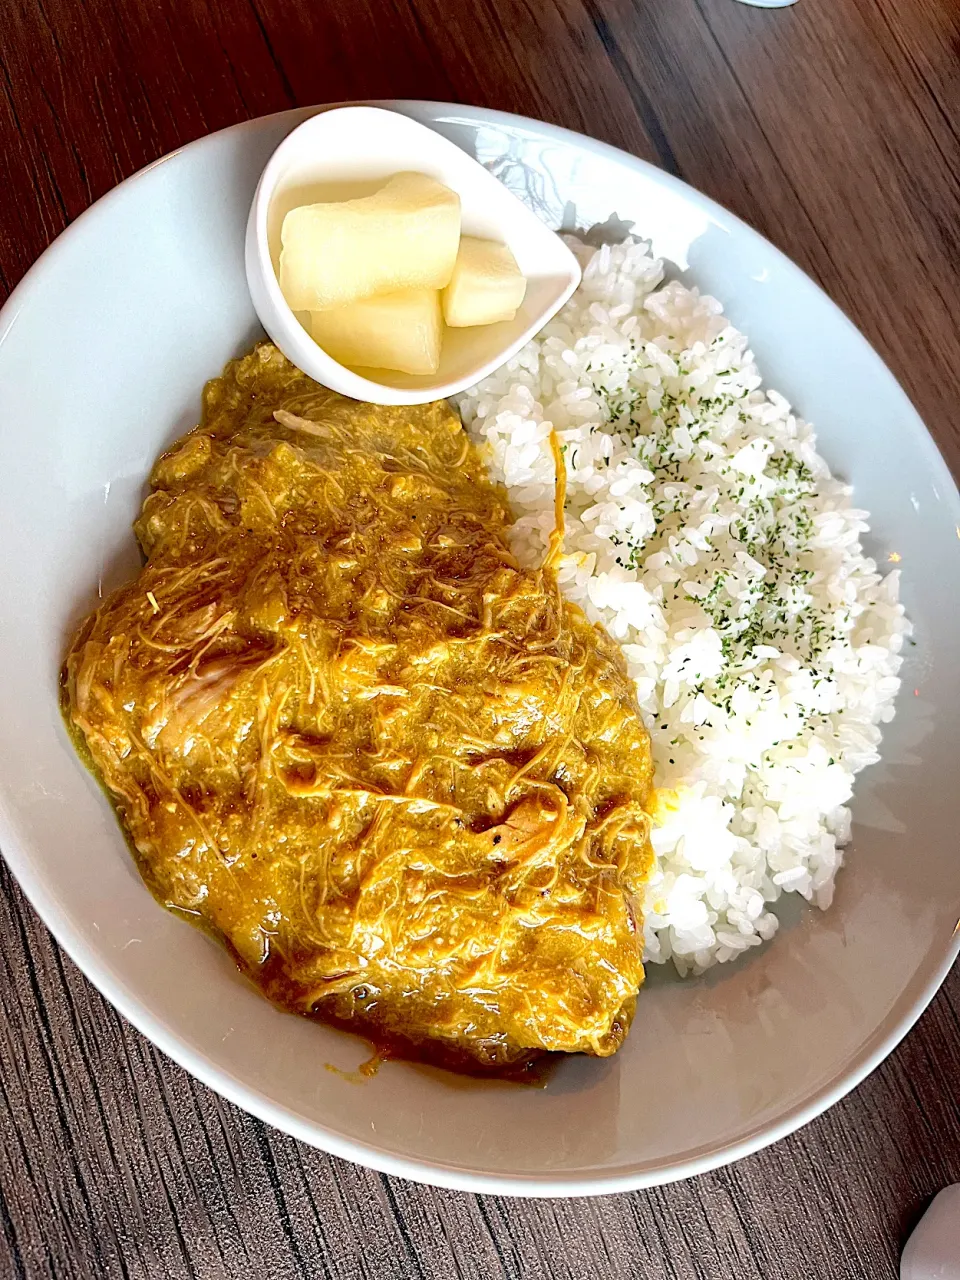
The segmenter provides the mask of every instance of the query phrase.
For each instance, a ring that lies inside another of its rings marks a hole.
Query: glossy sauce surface
[[[116,592],[80,629],[64,665],[64,711],[119,809],[145,878],[158,899],[214,931],[269,998],[289,1009],[349,1027],[388,1049],[467,1069],[518,1072],[544,1051],[613,1053],[626,1033],[643,975],[638,899],[652,860],[645,807],[653,775],[648,741],[616,645],[559,594],[554,571],[520,569],[508,546],[509,510],[447,404],[397,409],[352,402],[317,386],[264,344],[206,386],[202,424],[159,459],[136,530],[148,561],[139,579]]]

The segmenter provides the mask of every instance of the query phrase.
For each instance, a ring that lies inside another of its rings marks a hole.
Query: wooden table
[[[297,104],[360,98],[420,97],[481,104],[537,116],[601,138],[661,164],[736,211],[805,267],[852,316],[890,362],[959,474],[960,146],[955,110],[960,97],[960,7],[952,0],[805,0],[783,11],[744,8],[730,0],[7,0],[0,30],[0,287],[8,291],[63,227],[116,182],[174,147],[240,120]],[[880,1070],[843,1103],[793,1137],[730,1168],[665,1189],[589,1201],[526,1202],[429,1190],[333,1160],[263,1126],[195,1083],[121,1020],[54,945],[4,870],[0,900],[0,1276],[26,1278],[353,1277],[673,1277],[885,1280],[896,1275],[899,1247],[935,1190],[960,1177],[960,971],[955,971],[919,1025]]]

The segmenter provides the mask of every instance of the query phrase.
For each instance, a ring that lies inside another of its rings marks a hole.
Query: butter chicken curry
[[[244,972],[278,1005],[353,1029],[382,1047],[464,1069],[516,1073],[547,1050],[611,1055],[624,1040],[643,975],[639,902],[652,859],[645,808],[652,772],[649,742],[617,646],[559,593],[552,560],[535,572],[520,567],[508,547],[509,510],[457,418],[445,403],[398,409],[353,402],[315,384],[265,343],[206,386],[202,424],[158,460],[136,530],[147,560],[139,579],[115,592],[80,628],[63,668],[64,711],[75,738],[115,803],[147,884],[163,904],[189,914],[224,941]]]

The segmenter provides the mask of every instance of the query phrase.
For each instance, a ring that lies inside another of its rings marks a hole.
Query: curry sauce
[[[649,743],[618,648],[560,593],[551,563],[534,572],[518,565],[509,546],[510,511],[453,411],[444,403],[398,408],[354,403],[314,383],[264,343],[205,388],[202,423],[157,461],[136,531],[147,560],[138,579],[114,593],[81,627],[65,660],[63,710],[118,809],[146,881],[161,903],[190,914],[221,938],[267,997],[288,1009],[351,1028],[377,1043],[471,1070],[513,1071],[546,1051],[612,1054],[624,1039],[643,977],[639,901],[652,861],[646,810],[653,775]]]

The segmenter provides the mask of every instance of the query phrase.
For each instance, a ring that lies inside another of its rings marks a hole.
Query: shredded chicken
[[[138,580],[115,593],[79,630],[64,666],[64,714],[114,800],[147,882],[163,903],[190,913],[221,938],[268,996],[287,1008],[351,1027],[382,1045],[472,1069],[518,1069],[545,1050],[610,1054],[623,1042],[643,975],[637,906],[652,861],[646,810],[652,774],[649,744],[617,646],[559,594],[554,568],[562,527],[540,572],[521,570],[508,547],[509,510],[447,404],[396,410],[351,402],[315,385],[264,343],[206,387],[202,424],[159,459],[136,530],[148,560]]]

